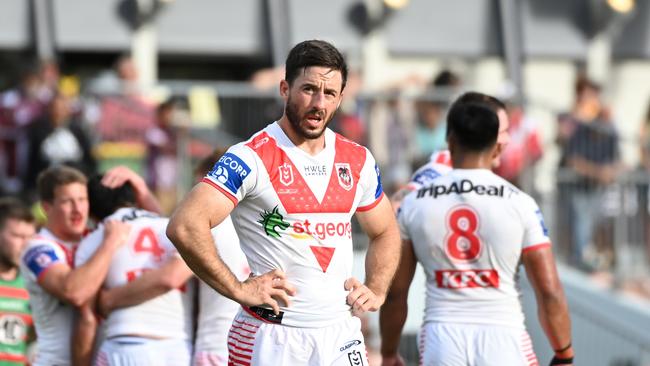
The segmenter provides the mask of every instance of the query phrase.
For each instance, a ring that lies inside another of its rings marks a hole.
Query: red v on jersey
[[[310,246],[311,250],[315,256],[324,273],[326,272],[328,268],[336,248],[334,247],[314,246]]]
[[[319,202],[294,164],[284,151],[277,144],[274,138],[263,132],[246,144],[250,148],[260,157],[264,164],[273,187],[279,198],[284,208],[288,214],[305,213],[349,213],[352,208],[361,171],[365,162],[366,149],[337,135],[336,136],[334,164],[327,189],[322,201]]]
[[[321,202],[318,201],[312,190],[302,176],[294,163],[287,155],[285,151],[278,146],[275,139],[264,131],[254,138],[247,144],[261,159],[269,176],[270,181],[283,207],[288,214],[321,213],[350,213],[352,210],[358,184],[366,157],[366,149],[337,135],[335,142],[335,154],[327,188]],[[327,271],[333,257],[336,248],[316,245],[309,246],[323,272]]]

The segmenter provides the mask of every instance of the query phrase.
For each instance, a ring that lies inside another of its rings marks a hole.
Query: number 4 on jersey
[[[154,257],[156,261],[160,261],[165,251],[159,244],[158,238],[151,228],[145,228],[139,232],[137,237],[134,242],[133,249],[135,253],[143,253],[141,252],[150,253]]]
[[[477,234],[479,223],[479,219],[477,214],[471,207],[464,205],[454,207],[448,214],[446,222],[448,233],[445,240],[445,249],[448,256],[453,260],[461,262],[472,262],[479,258],[481,253],[482,245],[481,241]]]

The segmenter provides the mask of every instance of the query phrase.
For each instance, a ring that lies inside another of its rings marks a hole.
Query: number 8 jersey
[[[524,328],[524,318],[520,302],[517,284],[518,272],[522,252],[549,246],[550,242],[539,208],[533,199],[490,171],[483,169],[456,169],[406,196],[398,214],[398,218],[402,239],[411,241],[417,260],[423,265],[426,276],[426,301],[424,322],[447,322],[501,325]]]
[[[344,288],[344,281],[352,275],[352,240],[351,217],[357,211],[369,210],[379,203],[383,193],[374,159],[367,149],[336,134],[329,129],[325,129],[325,149],[313,157],[295,146],[284,133],[277,123],[272,123],[247,141],[231,147],[202,181],[213,186],[232,201],[236,206],[231,215],[240,240],[242,250],[246,256],[253,274],[258,275],[279,268],[286,273],[288,280],[297,290],[290,307],[281,307],[283,313],[278,321],[282,324],[299,327],[323,327],[351,316],[346,300],[347,292]]]

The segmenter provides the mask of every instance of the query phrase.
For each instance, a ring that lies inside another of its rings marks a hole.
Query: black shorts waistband
[[[277,324],[281,324],[284,313],[281,310],[277,316],[273,311],[274,310],[259,307],[255,306],[249,307],[243,306],[242,308],[249,314],[254,317],[260,320],[270,323]]]

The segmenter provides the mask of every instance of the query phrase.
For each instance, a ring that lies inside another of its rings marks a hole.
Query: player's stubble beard
[[[334,110],[328,117],[324,111],[313,109],[309,110],[302,116],[299,115],[298,108],[292,101],[289,95],[285,108],[285,114],[290,123],[290,125],[293,131],[300,136],[308,140],[317,139],[323,134],[327,126],[328,126],[337,110]],[[319,130],[309,130],[301,126],[301,122],[308,114],[317,114],[323,119],[327,118],[323,124],[322,128]]]

